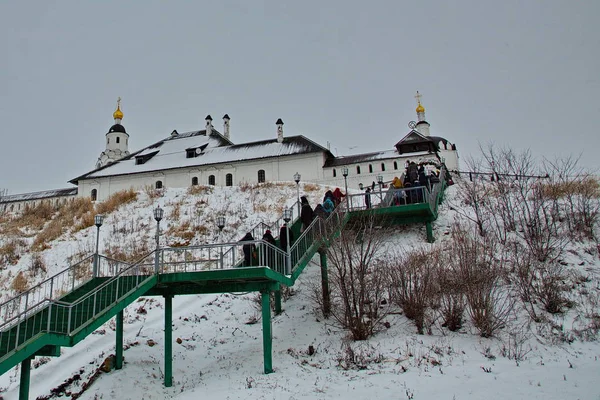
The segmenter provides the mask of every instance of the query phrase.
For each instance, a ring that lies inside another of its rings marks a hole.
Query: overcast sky
[[[36,1],[0,1],[0,119],[2,123],[2,144],[0,148],[0,186],[11,194],[67,187],[69,180],[91,170],[103,149],[118,95],[122,97],[123,123],[130,135],[129,151],[137,150],[169,135],[173,129],[184,132],[203,128],[205,115],[212,114],[214,126],[222,132],[222,114],[230,114],[232,141],[239,143],[276,137],[276,118],[285,120],[284,135],[302,134],[341,155],[389,149],[408,132],[407,122],[416,119],[414,91],[420,90],[432,134],[456,142],[462,161],[468,154],[477,154],[479,144],[511,145],[515,149],[530,148],[536,156],[582,155],[581,164],[592,169],[598,165],[600,113],[600,1],[532,0],[474,1],[248,1]]]

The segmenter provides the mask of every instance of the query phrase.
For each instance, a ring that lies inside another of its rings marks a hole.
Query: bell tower
[[[119,97],[117,101],[117,108],[113,115],[115,124],[111,127],[106,135],[106,148],[100,155],[96,164],[96,168],[99,168],[110,163],[126,156],[130,154],[128,150],[128,142],[129,136],[126,131],[124,126],[121,123],[124,115],[120,108],[121,98]]]

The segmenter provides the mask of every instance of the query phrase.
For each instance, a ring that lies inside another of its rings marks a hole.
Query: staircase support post
[[[123,364],[123,322],[124,314],[123,309],[117,313],[116,318],[116,336],[115,355],[116,359],[115,360],[115,369],[120,370]]]
[[[327,258],[327,254],[326,250],[320,250],[319,253],[320,257],[321,271],[322,285],[323,307],[323,314],[325,318],[329,317],[331,310],[330,292],[329,288],[328,273]]]
[[[272,333],[271,320],[270,297],[270,291],[265,289],[261,291],[262,317],[263,339],[264,365],[264,373],[268,374],[273,372],[272,365]]]
[[[432,227],[432,224],[429,220],[426,224],[427,239],[428,243],[433,243],[434,241],[434,239]]]
[[[164,295],[165,303],[165,324],[164,329],[165,335],[164,339],[165,341],[165,347],[164,354],[165,360],[164,387],[172,387],[172,303],[173,295]]]
[[[29,357],[24,360],[21,363],[20,383],[19,390],[19,400],[29,400],[30,377],[31,367],[31,363],[32,357]]]
[[[281,284],[277,283],[277,288],[274,292],[275,310],[275,314],[277,315],[281,314],[282,310],[282,306],[281,289]]]

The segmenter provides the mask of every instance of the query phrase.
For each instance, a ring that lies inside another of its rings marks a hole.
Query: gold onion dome
[[[425,109],[421,103],[419,102],[417,107],[416,110],[417,113],[424,113],[425,111]]]
[[[117,108],[115,112],[113,114],[113,118],[122,120],[124,115],[122,111],[120,109],[120,103],[121,99],[119,98],[117,102]]]

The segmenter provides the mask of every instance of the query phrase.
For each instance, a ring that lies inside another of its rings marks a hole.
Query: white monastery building
[[[381,180],[387,182],[404,173],[407,161],[437,165],[445,164],[449,171],[458,170],[458,154],[455,145],[444,138],[430,135],[430,126],[425,117],[425,109],[421,103],[421,95],[417,92],[417,121],[409,123],[409,132],[393,146],[381,151],[341,157],[334,156],[328,149],[302,135],[288,136],[284,135],[284,121],[277,119],[272,137],[259,141],[237,144],[231,140],[230,117],[224,114],[222,133],[215,129],[210,115],[206,116],[204,129],[180,134],[175,130],[166,138],[134,152],[128,151],[129,136],[122,122],[124,116],[119,99],[116,110],[113,114],[114,122],[106,134],[106,148],[100,153],[94,169],[69,181],[77,188],[6,196],[0,200],[0,209],[19,211],[27,204],[43,200],[54,200],[58,192],[64,201],[65,196],[89,197],[94,201],[103,201],[113,193],[132,188],[139,190],[149,186],[156,189],[171,187],[181,188],[196,185],[236,186],[242,184],[255,184],[270,181],[293,181],[296,173],[300,174],[302,181],[344,187],[344,173],[349,187],[357,188],[361,182],[366,186]]]

